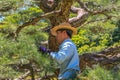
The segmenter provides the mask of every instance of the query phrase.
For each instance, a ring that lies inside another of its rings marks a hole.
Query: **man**
[[[77,29],[73,27],[68,23],[63,23],[59,25],[54,27],[54,28],[51,29],[52,36],[53,35],[55,36],[57,41],[59,44],[59,51],[57,52],[50,52],[50,56],[57,61],[60,67],[60,72],[58,78],[58,80],[75,80],[76,77],[80,69],[79,66],[79,58],[75,44],[72,42],[70,38],[73,36],[71,35],[77,34]]]

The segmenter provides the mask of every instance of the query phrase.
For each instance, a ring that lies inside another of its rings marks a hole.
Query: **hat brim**
[[[77,29],[73,27],[70,25],[57,25],[59,26],[55,26],[55,27],[51,29],[51,34],[55,36],[57,35],[56,31],[60,29],[67,29],[72,31],[72,35],[76,35],[77,33]]]

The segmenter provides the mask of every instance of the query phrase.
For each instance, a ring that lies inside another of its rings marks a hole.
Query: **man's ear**
[[[66,30],[65,30],[61,32],[65,33],[63,34],[67,34]]]

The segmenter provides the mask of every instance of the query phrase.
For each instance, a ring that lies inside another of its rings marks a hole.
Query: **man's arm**
[[[73,54],[74,48],[71,43],[68,42],[68,43],[63,44],[59,51],[57,52],[51,52],[50,54],[52,57],[54,59],[60,64],[64,62],[66,59],[71,58],[71,57]]]

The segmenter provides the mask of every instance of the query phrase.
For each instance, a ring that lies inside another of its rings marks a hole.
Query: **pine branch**
[[[27,22],[26,22],[22,25],[18,27],[14,34],[12,36],[16,38],[17,38],[18,35],[21,30],[26,27],[30,25],[32,25],[36,24],[39,20],[43,18],[47,18],[53,15],[53,14],[57,14],[61,11],[59,10],[55,11],[54,11],[41,15],[34,18],[33,18]],[[8,36],[10,36],[9,34]]]
[[[91,67],[92,69],[93,65],[98,64],[103,67],[107,68],[108,69],[112,69],[116,67],[116,66],[120,64],[120,46],[117,46],[115,47],[108,48],[100,52],[94,53],[88,53],[81,55],[80,56],[80,62],[81,60],[80,64],[81,70],[85,69],[87,66]]]
[[[72,25],[76,27],[80,27],[82,25],[86,22],[88,17],[91,16],[101,14],[105,15],[107,18],[104,19],[107,20],[108,20],[112,18],[112,17],[116,17],[114,16],[110,16],[109,17],[108,12],[112,12],[110,11],[115,10],[118,8],[114,6],[110,7],[100,10],[93,11],[88,8],[87,7],[83,2],[80,1],[82,0],[78,0],[76,1],[80,4],[81,8],[73,7],[72,5],[71,10],[71,12],[76,13],[77,13],[77,16],[69,19],[69,21]],[[95,21],[90,21],[90,23],[93,22]],[[98,20],[97,19],[97,21],[98,21]]]

